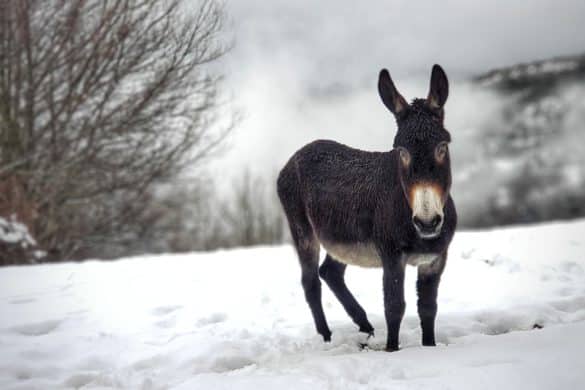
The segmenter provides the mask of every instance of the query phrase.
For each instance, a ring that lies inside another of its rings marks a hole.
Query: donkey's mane
[[[409,110],[412,114],[412,112],[425,113],[428,115],[437,115],[428,107],[426,99],[418,98],[416,98],[411,101],[409,108]]]
[[[394,147],[399,146],[411,145],[421,141],[437,143],[443,141],[450,142],[451,138],[449,133],[442,125],[442,118],[435,112],[430,109],[427,104],[425,99],[415,98],[412,101],[405,115],[396,120],[399,124],[398,128],[401,129],[397,133],[394,140]]]

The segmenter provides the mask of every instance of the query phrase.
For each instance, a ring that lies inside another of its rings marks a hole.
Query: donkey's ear
[[[405,111],[408,106],[408,104],[404,98],[400,94],[397,90],[393,82],[387,69],[382,69],[379,75],[378,86],[378,90],[381,98],[386,107],[395,115],[398,116],[405,112]]]
[[[427,103],[431,109],[440,110],[444,105],[447,99],[449,92],[449,88],[447,76],[441,66],[435,64],[432,69],[429,93],[427,99]]]

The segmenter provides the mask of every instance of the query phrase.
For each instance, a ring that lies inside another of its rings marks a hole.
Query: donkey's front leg
[[[435,346],[435,340],[434,327],[437,310],[437,293],[440,280],[440,275],[434,274],[425,274],[421,272],[419,267],[419,273],[417,283],[418,302],[417,303],[418,312],[422,331],[422,346]]]
[[[390,256],[384,256],[382,261],[383,265],[383,282],[384,298],[385,314],[388,333],[386,351],[395,351],[399,349],[399,333],[401,321],[403,317],[405,309],[404,290],[404,265],[401,259],[401,255],[397,253]]]
[[[422,346],[435,346],[435,320],[437,312],[437,296],[441,275],[445,265],[446,257],[446,253],[437,258],[431,265],[422,265],[418,267],[417,291],[418,297],[417,307],[422,331]]]

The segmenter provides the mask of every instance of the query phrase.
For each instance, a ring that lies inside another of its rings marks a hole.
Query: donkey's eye
[[[438,145],[437,146],[435,150],[435,155],[436,161],[440,163],[443,162],[448,151],[448,147],[447,143],[443,142]]]
[[[410,164],[411,157],[409,152],[406,149],[402,148],[398,148],[402,164],[406,167],[407,166]]]

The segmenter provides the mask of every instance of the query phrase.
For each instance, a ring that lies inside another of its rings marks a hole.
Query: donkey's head
[[[429,93],[426,99],[415,99],[409,105],[397,90],[387,70],[383,69],[379,76],[378,89],[383,102],[396,118],[398,130],[394,140],[394,147],[398,152],[399,157],[396,162],[403,191],[412,211],[412,222],[419,236],[424,239],[432,239],[440,234],[443,222],[445,201],[447,201],[451,185],[451,173],[448,146],[450,134],[443,126],[444,113],[443,108],[448,96],[448,80],[442,68],[438,65],[433,65]]]

